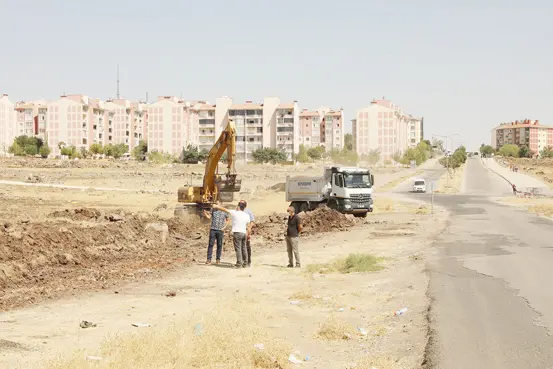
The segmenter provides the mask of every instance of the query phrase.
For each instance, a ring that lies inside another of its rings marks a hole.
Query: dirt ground
[[[146,321],[154,325],[149,330],[160,331],[176,320],[208,313],[221,299],[252,299],[252,304],[270,312],[271,317],[259,328],[287,341],[298,350],[313,357],[304,367],[349,367],[368,355],[376,360],[393,360],[393,368],[417,368],[425,343],[426,276],[419,255],[443,225],[444,214],[429,215],[418,206],[393,198],[374,199],[378,210],[363,221],[322,209],[305,215],[306,233],[302,238],[302,264],[327,263],[351,253],[365,252],[386,258],[384,270],[369,274],[307,275],[304,271],[283,269],[287,256],[282,253],[285,203],[282,185],[287,175],[321,173],[321,166],[244,166],[236,168],[243,178],[243,190],[237,197],[247,199],[259,225],[251,239],[255,251],[254,268],[241,271],[225,268],[234,260],[227,238],[222,268],[201,266],[205,258],[207,225],[194,220],[184,220],[172,217],[178,187],[201,179],[203,167],[193,165],[175,165],[157,166],[133,162],[83,161],[79,162],[0,160],[0,290],[0,333],[0,367],[38,367],[61,351],[66,356],[76,349],[86,349],[89,355],[101,355],[100,344],[105,335],[137,331],[129,320]],[[354,334],[350,339],[331,342],[314,338],[317,326],[341,308],[337,317],[370,332],[364,335]],[[383,186],[406,175],[405,170],[381,169],[375,173],[377,186]],[[81,320],[95,321],[99,327],[85,329],[78,327]],[[393,311],[405,306],[410,307],[407,316],[393,317]],[[84,187],[83,189],[43,187],[47,184]],[[289,305],[292,295],[303,297],[297,305]],[[53,367],[81,367],[73,364]],[[163,296],[169,289],[174,297]]]
[[[553,187],[553,159],[548,158],[542,159],[516,158],[503,158],[499,160],[501,160],[507,165],[515,165],[519,170],[521,172],[529,174],[541,180],[545,183],[552,187]]]

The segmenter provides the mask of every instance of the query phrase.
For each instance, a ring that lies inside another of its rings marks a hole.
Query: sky
[[[392,0],[384,1],[362,0],[256,0],[213,0],[204,2],[183,0],[135,1],[0,0],[0,92],[9,94],[11,100],[56,99],[62,94],[81,94],[104,99],[116,96],[117,63],[120,67],[120,89],[122,97],[135,100],[148,98],[153,101],[158,95],[177,95],[186,99],[215,101],[216,96],[229,96],[238,102],[249,100],[260,101],[266,96],[279,96],[283,102],[297,100],[301,108],[315,109],[321,106],[344,109],[348,125],[356,110],[368,106],[372,99],[383,97],[402,107],[405,113],[424,117],[424,137],[431,140],[433,135],[458,135],[451,138],[452,147],[463,143],[470,151],[490,141],[490,129],[502,122],[523,119],[539,119],[541,123],[553,125],[553,47],[553,2],[544,1],[480,0]]]

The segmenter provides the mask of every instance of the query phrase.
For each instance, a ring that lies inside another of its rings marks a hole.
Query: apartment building
[[[16,113],[17,129],[16,135],[36,136],[44,139],[46,126],[47,108],[47,102],[43,100],[37,100],[39,101],[20,102],[16,104],[15,109]]]
[[[402,109],[384,98],[377,100],[373,100],[369,106],[363,109],[357,110],[355,121],[353,135],[355,148],[359,154],[366,154],[372,150],[379,150],[381,155],[381,160],[391,160],[396,153],[402,154],[407,148],[416,146],[423,138],[423,122],[422,118],[416,118],[404,113]]]
[[[185,101],[173,96],[162,96],[154,103],[148,104],[146,108],[147,114],[147,138],[149,151],[157,151],[170,153],[174,155],[178,155],[182,152],[183,148],[189,145],[199,146],[199,118],[198,114],[201,106],[206,105],[204,101]]]
[[[503,123],[491,130],[491,145],[495,150],[506,144],[513,144],[520,147],[527,146],[536,156],[546,147],[553,147],[553,127],[543,125],[537,120],[531,120],[527,119],[525,120]]]
[[[0,156],[5,156],[8,152],[8,148],[12,145],[13,141],[16,136],[17,127],[15,106],[9,99],[7,94],[0,95]]]
[[[236,153],[237,160],[242,160],[245,162],[251,161],[253,151],[262,148],[280,148],[285,152],[291,161],[293,155],[299,151],[299,127],[297,123],[299,120],[299,108],[297,102],[286,104],[281,104],[279,97],[265,97],[262,103],[255,103],[251,101],[247,101],[243,104],[232,104],[229,108],[228,113],[228,117],[234,120],[237,132]]]
[[[142,140],[146,137],[147,132],[146,111],[146,105],[141,102],[134,102],[124,99],[111,99],[106,101],[105,108],[113,114],[112,120],[108,120],[107,132],[105,134],[106,137],[105,144],[124,144],[128,146],[130,151]]]
[[[211,148],[223,129],[227,126],[229,118],[234,120],[237,132],[236,145],[236,160],[247,161],[252,161],[252,152],[261,148],[278,148],[287,153],[289,159],[292,159],[293,155],[299,151],[299,108],[297,102],[281,104],[279,97],[266,97],[261,104],[248,101],[242,104],[234,104],[232,99],[228,97],[217,98],[215,104],[203,104],[198,108],[199,124],[199,148],[208,150]]]
[[[322,107],[315,111],[303,110],[300,114],[300,143],[307,147],[323,146],[326,150],[337,149],[342,149],[344,144],[344,114],[342,109],[336,111],[326,107]]]

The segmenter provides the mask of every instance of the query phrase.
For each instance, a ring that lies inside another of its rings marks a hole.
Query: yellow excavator
[[[232,201],[233,193],[241,190],[241,179],[239,179],[235,169],[236,141],[236,128],[233,120],[229,120],[227,126],[209,152],[206,162],[202,186],[187,186],[179,188],[178,193],[178,202],[182,203],[183,207],[187,209],[187,213],[194,213],[201,214],[202,210],[211,208],[211,206],[219,200],[228,201]],[[218,174],[218,164],[226,150],[227,156],[227,172],[222,176]],[[177,209],[174,214],[177,215]]]

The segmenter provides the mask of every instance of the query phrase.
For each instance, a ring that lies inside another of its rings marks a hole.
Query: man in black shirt
[[[287,245],[287,249],[289,261],[288,267],[291,268],[295,265],[293,263],[295,256],[296,262],[296,266],[298,269],[301,265],[300,264],[299,248],[298,245],[299,235],[303,228],[301,220],[295,212],[294,207],[289,207],[287,211],[289,215],[287,223],[286,241]]]

